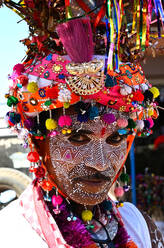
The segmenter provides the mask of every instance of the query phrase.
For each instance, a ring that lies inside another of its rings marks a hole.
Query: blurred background
[[[8,88],[8,75],[12,70],[13,66],[18,63],[23,59],[25,52],[25,47],[18,40],[28,37],[28,28],[25,22],[16,23],[20,20],[18,16],[7,8],[0,8],[0,28],[1,32],[0,47],[0,73],[1,75],[0,90],[0,168],[8,168],[15,169],[24,174],[14,174],[14,172],[8,173],[9,178],[7,178],[6,172],[0,170],[0,192],[0,201],[1,209],[10,201],[16,198],[31,180],[23,176],[25,175],[31,177],[28,170],[29,164],[26,158],[28,151],[23,148],[20,140],[8,130],[4,118],[7,110],[6,100],[4,96]],[[152,136],[146,137],[136,137],[134,145],[134,156],[136,180],[135,179],[136,201],[136,205],[147,212],[156,222],[164,234],[164,110],[160,110],[160,115],[154,127]],[[157,86],[160,90],[160,95],[157,100],[162,109],[164,106],[164,53],[160,50],[155,51],[149,51],[142,65],[147,78],[150,83]],[[131,177],[131,161],[129,157],[126,164],[128,173]],[[15,194],[11,190],[5,197],[3,193],[4,193],[6,189],[10,190],[10,189],[15,190]],[[131,193],[128,193],[126,199],[132,201]],[[154,57],[150,56],[150,52],[153,52]],[[16,179],[20,182],[16,186]]]

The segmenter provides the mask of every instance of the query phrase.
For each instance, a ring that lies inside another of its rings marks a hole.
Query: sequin
[[[60,79],[64,79],[65,77],[65,75],[63,74],[59,74],[58,77]]]
[[[46,78],[48,78],[50,74],[49,71],[46,71],[44,74],[44,78],[48,79]]]
[[[49,54],[46,58],[47,62],[48,61],[52,60],[52,54]]]

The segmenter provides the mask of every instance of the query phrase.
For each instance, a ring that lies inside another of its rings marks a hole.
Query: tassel
[[[93,53],[93,42],[92,31],[90,23],[90,20],[87,18],[83,19],[77,19],[71,20],[66,23],[61,24],[57,26],[57,31],[61,41],[62,42],[65,49],[73,62],[78,63],[88,62],[92,59]]]

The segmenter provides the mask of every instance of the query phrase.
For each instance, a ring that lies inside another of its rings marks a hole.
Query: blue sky
[[[8,89],[8,84],[7,75],[11,72],[14,65],[21,62],[21,60],[25,55],[26,50],[25,46],[21,43],[18,41],[20,40],[27,37],[28,35],[28,28],[25,22],[23,20],[21,23],[17,24],[17,23],[21,18],[15,13],[11,10],[4,6],[4,7],[0,8],[0,103],[2,103],[6,102],[6,98],[5,100],[4,95],[7,91]],[[3,107],[4,108],[2,105],[1,108],[0,113]]]

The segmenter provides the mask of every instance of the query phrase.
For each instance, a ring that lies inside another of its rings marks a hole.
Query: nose
[[[109,151],[106,148],[105,141],[102,140],[104,139],[97,139],[97,140],[93,142],[92,146],[90,146],[90,150],[88,152],[87,157],[84,162],[86,163],[84,164],[88,167],[96,169],[98,171],[105,171],[110,165],[110,161],[108,160],[108,156],[107,156]]]

